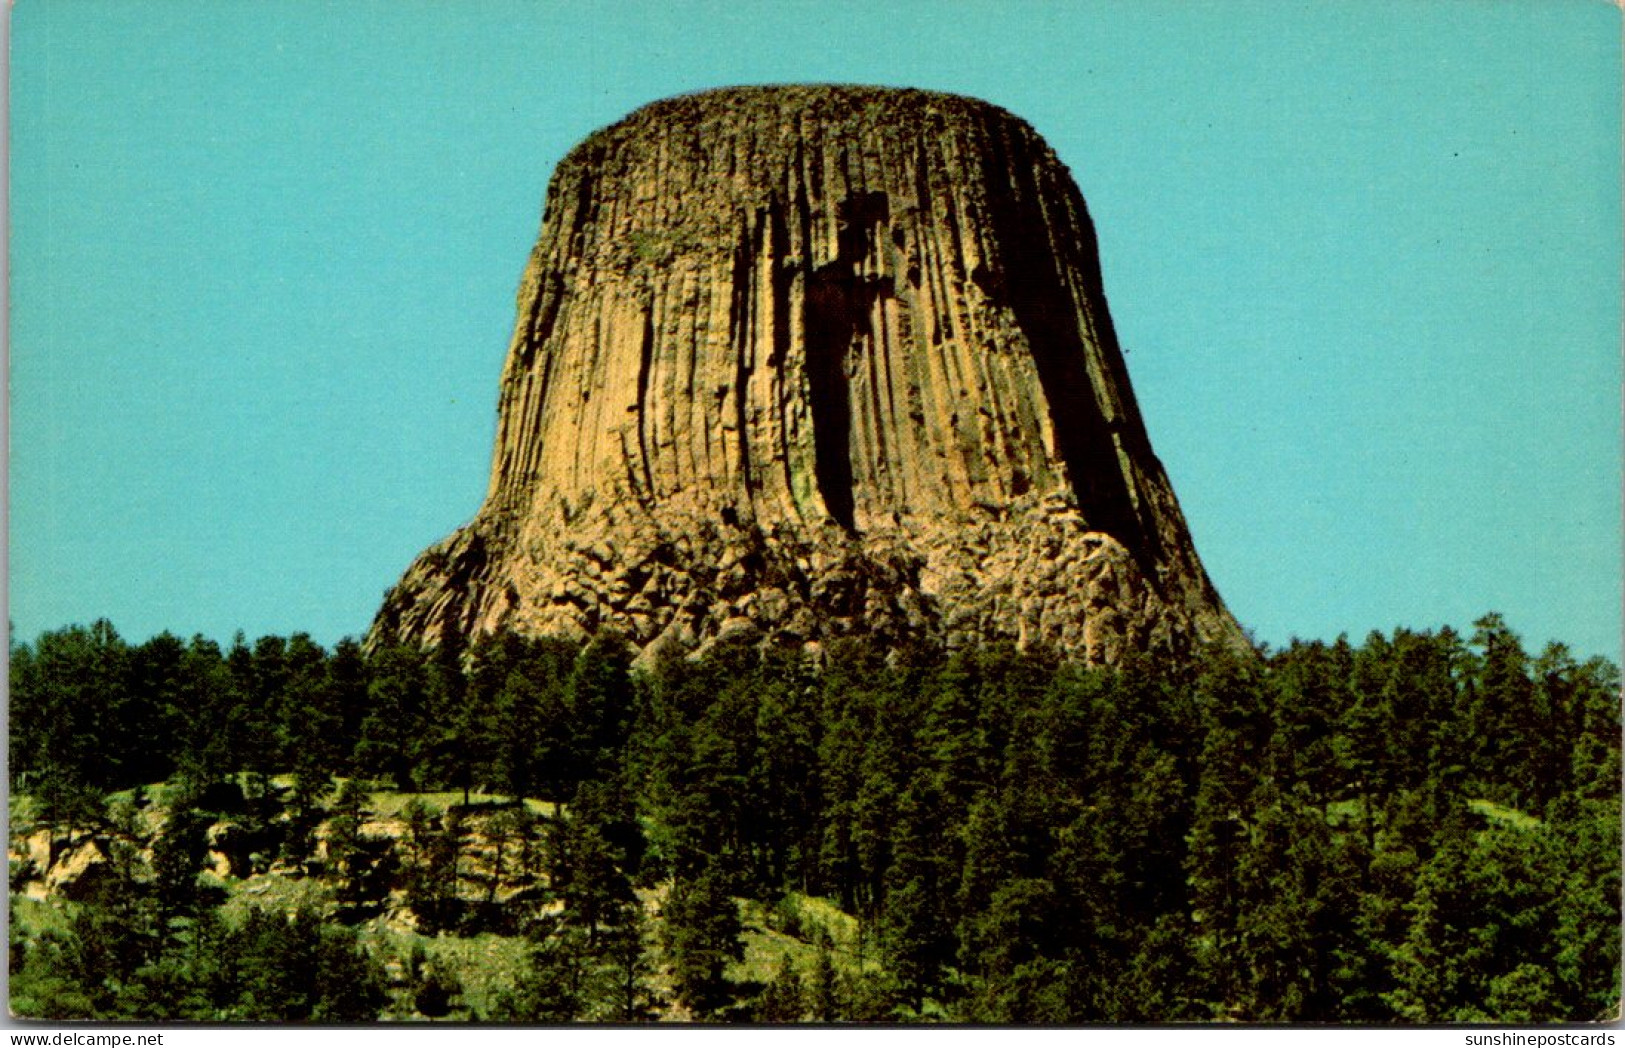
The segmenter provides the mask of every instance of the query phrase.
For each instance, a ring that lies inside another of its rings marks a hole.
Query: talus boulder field
[[[383,601],[369,640],[425,644],[502,629],[573,636],[613,627],[641,646],[699,647],[728,634],[799,644],[859,633],[892,642],[926,635],[955,645],[1004,639],[1052,645],[1090,663],[1117,663],[1132,652],[1177,656],[1206,641],[1240,642],[1240,633],[1201,566],[1166,474],[1151,449],[1106,307],[1092,226],[1070,173],[1027,123],[983,101],[922,91],[828,86],[724,89],[657,102],[592,135],[561,161],[549,185],[542,230],[520,283],[517,323],[500,383],[496,443],[487,498],[474,520],[419,556]]]

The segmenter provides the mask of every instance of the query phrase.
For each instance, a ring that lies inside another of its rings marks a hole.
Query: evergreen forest
[[[107,621],[49,632],[10,649],[10,1007],[18,1017],[335,1023],[390,1019],[522,1022],[1405,1023],[1600,1021],[1617,1018],[1620,1001],[1620,677],[1616,666],[1551,644],[1536,655],[1493,613],[1472,626],[1206,653],[1188,663],[1084,668],[1045,651],[886,649],[855,638],[806,652],[719,641],[696,655],[640,661],[612,634],[584,643],[501,634],[425,652],[292,637],[125,641]]]

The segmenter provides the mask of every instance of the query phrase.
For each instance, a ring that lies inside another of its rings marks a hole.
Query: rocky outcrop
[[[520,285],[517,324],[500,385],[498,432],[488,494],[475,520],[420,556],[383,602],[369,641],[427,643],[494,630],[580,634],[614,626],[641,644],[699,645],[730,632],[795,643],[860,632],[888,639],[931,633],[953,644],[1000,638],[1057,645],[1085,660],[1113,663],[1129,652],[1180,653],[1202,640],[1238,641],[1240,634],[1201,567],[1166,475],[1151,450],[1107,312],[1091,223],[1070,174],[1031,127],[1003,110],[971,99],[916,91],[810,86],[722,90],[658,102],[589,137],[558,166],[549,188],[542,230]]]

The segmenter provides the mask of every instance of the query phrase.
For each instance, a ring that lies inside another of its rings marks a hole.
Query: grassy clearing
[[[465,804],[462,790],[427,792],[404,792],[391,789],[370,789],[368,793],[368,805],[382,817],[393,817],[415,800],[441,812],[452,806]],[[132,802],[138,790],[158,806],[166,806],[175,787],[172,783],[158,782],[106,794],[107,802]],[[34,803],[26,794],[12,794],[8,797],[9,813],[12,826],[31,825],[35,819]],[[512,796],[470,791],[467,796],[468,805],[502,807],[512,803]],[[534,814],[551,817],[557,814],[558,804],[528,797],[523,803]],[[291,790],[294,780],[292,774],[278,774],[267,777],[272,786],[279,790]],[[330,806],[349,779],[334,776],[332,790],[324,797],[325,806]],[[247,773],[241,773],[230,778],[247,788]]]
[[[1475,799],[1468,802],[1469,808],[1475,813],[1495,822],[1523,831],[1531,830],[1539,827],[1542,823],[1540,819],[1517,810],[1485,799]]]
[[[1496,823],[1524,831],[1531,830],[1541,825],[1541,819],[1518,810],[1486,799],[1471,799],[1467,803],[1469,809],[1474,813]],[[1328,803],[1325,810],[1328,824],[1336,829],[1357,829],[1363,826],[1363,801],[1357,797]],[[1379,826],[1382,821],[1379,813]]]
[[[1335,829],[1342,829],[1356,827],[1363,825],[1364,802],[1359,798],[1348,799],[1329,802],[1325,807],[1326,818],[1329,825]]]
[[[362,929],[361,938],[372,955],[392,971],[406,972],[414,949],[421,949],[427,961],[437,970],[453,975],[462,984],[461,996],[448,1019],[487,1018],[500,996],[513,988],[527,965],[528,944],[524,939],[486,934],[470,938],[446,936],[430,937],[374,922]],[[408,1003],[400,1009],[403,1016],[412,1014]]]
[[[14,831],[21,827],[33,826],[37,820],[36,806],[29,796],[16,793],[8,794],[8,816],[9,824]]]
[[[455,805],[463,805],[463,791],[427,792],[401,792],[390,790],[381,790],[368,793],[368,808],[380,819],[395,818],[415,800],[435,812],[442,812]],[[512,800],[508,797],[471,791],[468,795],[468,804],[494,807],[506,805]],[[527,798],[524,803],[528,810],[537,816],[554,817],[558,811],[556,803]]]
[[[775,906],[749,900],[741,900],[742,941],[746,947],[743,959],[728,968],[728,977],[736,981],[770,982],[787,958],[804,980],[812,973],[821,949],[827,947],[834,967],[842,973],[877,972],[882,966],[873,945],[861,942],[859,921],[843,911],[828,899],[791,892]]]
[[[825,898],[792,893],[787,896],[787,902],[797,915],[804,929],[821,931],[830,941],[835,950],[855,954],[859,931],[859,923],[857,918],[843,911],[833,902]]]
[[[394,973],[407,972],[414,947],[422,950],[425,957],[436,969],[453,975],[464,987],[459,1005],[448,1018],[462,1019],[487,1017],[500,994],[511,989],[525,965],[528,945],[524,939],[486,934],[470,938],[422,935],[377,918],[357,928],[360,941],[374,958]],[[333,887],[318,880],[263,874],[241,880],[223,882],[229,894],[223,910],[228,920],[236,924],[245,918],[252,907],[290,915],[302,908],[330,914],[337,909]],[[410,1002],[397,994],[395,1012],[402,1017],[413,1016]]]
[[[228,894],[224,909],[226,918],[235,924],[245,918],[249,909],[256,908],[290,915],[302,908],[322,913],[331,912],[335,904],[334,890],[315,878],[296,878],[273,874],[257,874],[244,880],[230,879],[215,882],[224,886]]]
[[[430,959],[445,970],[456,974],[463,986],[462,1004],[476,1015],[489,1015],[498,996],[512,989],[527,966],[529,945],[523,938],[510,938],[487,934],[472,938],[439,938],[427,941],[425,948]]]
[[[16,930],[26,939],[33,939],[50,932],[67,932],[71,926],[71,916],[64,904],[47,900],[38,900],[14,895],[12,915]]]
[[[790,958],[798,973],[804,976],[812,970],[817,949],[791,936],[768,927],[763,919],[763,905],[746,900],[741,904],[741,919],[744,930],[741,938],[744,948],[742,960],[729,964],[726,975],[732,982],[769,983],[779,971],[786,957]]]
[[[526,963],[528,945],[524,939],[486,934],[470,938],[422,935],[377,918],[358,928],[359,940],[374,958],[397,976],[408,971],[414,947],[422,950],[425,958],[438,970],[452,975],[463,985],[462,997],[448,1019],[463,1019],[487,1017],[500,994],[513,988]],[[245,879],[222,882],[229,893],[223,909],[227,919],[235,924],[244,919],[251,907],[289,915],[303,908],[330,915],[337,910],[334,888],[316,879],[262,874]],[[397,993],[394,1011],[399,1017],[411,1017],[414,1013],[403,992]]]

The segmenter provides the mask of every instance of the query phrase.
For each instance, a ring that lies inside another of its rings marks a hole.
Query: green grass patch
[[[1471,799],[1467,803],[1469,809],[1474,813],[1496,823],[1524,831],[1534,829],[1542,824],[1539,818],[1487,799]],[[1357,829],[1363,827],[1364,803],[1359,797],[1329,802],[1325,808],[1328,825],[1336,829]]]
[[[37,807],[32,798],[26,794],[13,793],[8,795],[8,815],[9,825],[14,833],[23,828],[33,826],[37,820]]]
[[[744,982],[769,983],[779,971],[786,957],[790,958],[798,973],[803,976],[811,971],[817,951],[812,945],[769,927],[762,921],[761,904],[745,901],[741,906],[743,958],[730,964],[726,972],[727,978],[736,983]]]
[[[860,957],[862,971],[871,972],[881,970],[874,942],[872,929],[861,929],[858,919],[842,910],[832,901],[826,898],[790,893],[783,904],[792,908],[799,917],[803,935],[815,944],[820,935],[829,942],[836,968],[847,971],[857,971]]]
[[[21,937],[31,940],[50,932],[67,932],[71,926],[71,917],[66,904],[49,900],[40,900],[13,895],[12,919],[14,923],[14,934],[20,933]]]
[[[1346,828],[1362,824],[1364,816],[1364,802],[1359,798],[1348,799],[1330,802],[1324,807],[1328,824],[1334,828]]]
[[[419,792],[403,792],[384,790],[369,792],[368,807],[380,819],[396,818],[415,800],[436,813],[442,813],[451,807],[464,804],[463,791]],[[495,807],[504,806],[512,800],[508,797],[471,791],[468,795],[468,804]],[[529,811],[538,816],[553,817],[558,812],[556,803],[527,798],[523,803]]]
[[[257,874],[246,879],[217,881],[229,893],[223,908],[227,920],[237,923],[246,918],[249,909],[256,908],[286,915],[304,908],[326,914],[331,912],[336,902],[333,889],[316,878],[295,877],[276,874]]]
[[[528,964],[528,943],[523,939],[486,934],[473,938],[442,937],[426,941],[425,948],[430,960],[447,971],[455,974],[462,984],[462,1005],[476,1016],[488,1016],[498,996],[513,989]]]
[[[1469,808],[1476,814],[1483,816],[1491,821],[1523,831],[1535,829],[1541,825],[1541,819],[1486,799],[1473,799],[1468,802]]]
[[[107,794],[105,799],[110,803],[121,801],[129,803],[133,803],[138,792],[151,802],[163,799],[166,793],[170,788],[166,782],[156,782],[133,787]]]
[[[814,969],[820,949],[828,949],[835,970],[850,975],[860,970],[869,974],[883,969],[875,943],[861,941],[859,921],[826,898],[790,893],[774,905],[748,900],[741,900],[742,941],[745,947],[743,960],[730,965],[727,975],[734,981],[769,982],[778,973],[787,956],[800,977],[807,978]]]
[[[511,989],[527,963],[528,943],[522,938],[487,934],[472,938],[448,936],[430,937],[385,922],[379,917],[359,927],[359,940],[377,961],[400,972],[407,972],[414,947],[421,949],[435,968],[456,978],[462,984],[462,996],[448,1019],[477,1019],[487,1017],[500,994]],[[223,882],[229,894],[222,912],[233,925],[245,919],[251,907],[288,915],[302,908],[329,915],[337,910],[334,889],[317,878],[302,878],[263,873],[243,880]],[[410,1000],[398,994],[393,1013],[403,1018],[414,1015]]]
[[[447,1019],[487,1019],[500,996],[514,988],[528,964],[529,943],[523,938],[485,934],[470,938],[449,936],[429,937],[374,921],[361,931],[361,940],[377,961],[396,971],[407,972],[414,949],[421,949],[427,962],[439,971],[453,976],[461,985],[461,993]],[[403,1018],[414,1014],[410,1000],[398,997],[396,1010]]]

